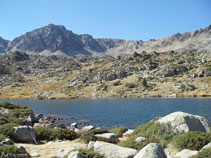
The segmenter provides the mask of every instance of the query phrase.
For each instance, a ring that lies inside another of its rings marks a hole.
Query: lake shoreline
[[[205,117],[210,121],[211,121],[210,99],[202,98],[164,98],[166,99],[158,98],[132,98],[134,99],[126,98],[120,98],[122,99],[115,98],[111,98],[89,99],[84,98],[82,99],[60,99],[54,100],[16,99],[5,99],[0,101],[8,101],[17,104],[21,104],[26,106],[32,109],[36,113],[41,113],[45,115],[52,115],[72,117],[76,119],[68,119],[71,123],[76,122],[80,120],[90,120],[86,123],[93,125],[97,127],[106,127],[110,128],[120,126],[125,126],[129,128],[134,128],[139,125],[147,122],[151,120],[156,117],[161,117],[167,114],[171,113],[175,111],[181,111],[198,115]]]
[[[103,97],[101,96],[79,97],[60,97],[44,98],[37,98],[31,97],[33,98],[29,98],[11,97],[1,97],[0,95],[0,100],[6,99],[9,100],[14,100],[12,99],[19,100],[25,100],[23,99],[32,100],[61,100],[70,99],[74,100],[81,99],[89,99],[93,100],[104,99],[160,99],[168,99],[173,98],[171,99],[180,98],[186,98],[195,99],[193,98],[200,99],[211,99],[211,95],[189,95],[185,96],[183,95],[179,96],[171,95],[167,95],[161,96],[163,95],[153,96],[148,96],[142,95],[144,96],[132,96],[134,97],[130,96],[107,96]]]

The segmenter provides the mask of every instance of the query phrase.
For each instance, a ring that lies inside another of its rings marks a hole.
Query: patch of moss
[[[36,139],[37,138],[39,140],[45,140],[49,141],[58,139],[61,140],[73,140],[79,137],[78,134],[71,130],[67,129],[51,129],[43,127],[39,127],[35,128]]]
[[[124,133],[128,130],[128,128],[123,126],[124,127],[121,127],[109,130],[109,132],[116,134],[118,137],[121,137],[123,134]]]
[[[199,150],[204,146],[210,142],[211,142],[211,133],[200,132],[196,131],[192,131],[190,132],[184,133],[178,136],[175,136],[172,141],[175,146],[180,149],[186,149],[195,150]]]

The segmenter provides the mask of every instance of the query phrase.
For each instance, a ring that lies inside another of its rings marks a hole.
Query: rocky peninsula
[[[163,117],[154,119],[133,129],[128,129],[126,126],[108,130],[90,125],[86,125],[79,128],[77,123],[72,123],[68,126],[61,125],[55,126],[49,124],[50,122],[54,122],[56,118],[48,118],[40,114],[36,114],[30,109],[22,105],[9,103],[10,102],[0,102],[0,151],[1,157],[15,157],[26,158],[30,157],[51,158],[168,158],[210,158],[211,154],[211,136],[210,125],[207,120],[203,117],[182,112],[175,112]]]

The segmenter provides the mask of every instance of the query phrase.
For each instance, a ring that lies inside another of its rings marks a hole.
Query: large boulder
[[[137,150],[129,148],[121,147],[117,145],[113,144],[100,141],[97,141],[94,145],[94,152],[96,152],[100,154],[104,154],[106,158],[129,158],[133,157],[137,154]]]
[[[203,117],[186,113],[182,112],[174,112],[156,121],[158,123],[162,124],[166,124],[166,125],[170,124],[174,131],[176,132],[180,132],[197,131],[206,132],[210,132],[210,129],[207,120]]]
[[[31,126],[17,126],[19,127],[14,127],[13,138],[16,142],[25,143],[33,143],[34,141],[35,138],[36,140],[36,136],[34,130]]]
[[[187,149],[185,149],[181,151],[176,154],[177,157],[180,158],[188,158],[192,156],[197,154],[198,152],[199,151],[194,151]]]
[[[112,143],[115,143],[119,141],[117,136],[113,133],[105,133],[101,134],[97,134],[94,136],[98,138],[98,140]]]
[[[164,151],[163,150],[163,149],[159,144],[155,143],[150,143],[141,150],[139,152],[134,158],[167,158],[167,157]]]

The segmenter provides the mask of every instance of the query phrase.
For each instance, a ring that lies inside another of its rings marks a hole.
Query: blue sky
[[[67,29],[79,34],[90,34],[97,38],[118,38],[132,40],[140,40],[159,39],[170,35],[179,32],[181,33],[189,31],[193,31],[200,28],[205,27],[211,24],[211,0],[0,0],[0,36],[6,39],[10,40],[32,30],[46,25],[50,23],[60,25],[64,25]]]

